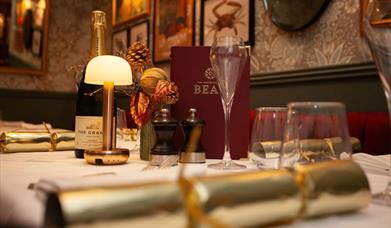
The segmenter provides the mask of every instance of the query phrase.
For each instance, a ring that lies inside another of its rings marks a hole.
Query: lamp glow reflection
[[[115,148],[113,144],[113,124],[114,102],[114,86],[127,85],[132,85],[132,74],[130,66],[127,61],[120,57],[108,55],[101,55],[103,56],[98,56],[90,60],[86,68],[85,83],[99,85],[103,85],[103,141],[102,148],[86,149],[84,156],[87,162],[91,164],[108,165],[119,164],[126,163],[129,157],[129,151],[126,149]]]

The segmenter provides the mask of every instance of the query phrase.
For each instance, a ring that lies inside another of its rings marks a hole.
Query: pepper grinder
[[[150,165],[157,166],[166,165],[170,162],[170,165],[176,165],[178,161],[178,152],[175,148],[174,142],[173,141],[173,137],[176,130],[177,125],[177,121],[169,117],[169,113],[168,109],[161,109],[159,116],[152,121],[152,124],[156,134],[156,140],[155,144],[151,150],[150,157]]]
[[[185,136],[185,140],[184,144],[181,149],[180,156],[180,163],[205,163],[205,150],[201,142],[201,137],[204,124],[205,126],[205,121],[197,118],[196,115],[197,110],[193,108],[189,109],[189,117],[180,123]]]

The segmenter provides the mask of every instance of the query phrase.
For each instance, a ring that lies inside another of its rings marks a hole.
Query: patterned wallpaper
[[[266,13],[260,0],[256,0],[255,44],[252,50],[251,69],[253,74],[307,68],[337,64],[365,62],[370,59],[368,51],[359,34],[359,0],[332,0],[325,12],[315,23],[303,31],[295,32],[286,32],[273,25]],[[89,25],[89,13],[95,9],[100,9],[108,13],[107,22],[111,22],[111,0],[95,0],[91,1],[69,0],[50,0],[49,24],[48,65],[48,74],[44,76],[12,75],[0,75],[0,88],[64,92],[75,92],[75,81],[74,73],[69,68],[85,63],[88,55],[90,34]],[[168,70],[169,66],[166,64],[158,66]],[[110,44],[110,35],[107,42]],[[196,25],[200,22],[197,18]],[[110,25],[108,35],[111,31]]]
[[[316,67],[328,65],[364,62],[370,59],[369,51],[363,39],[360,38],[359,30],[360,8],[359,0],[332,0],[325,11],[317,21],[306,29],[296,32],[286,32],[276,27],[268,17],[261,2],[256,0],[256,23],[255,34],[256,40],[255,45],[252,51],[252,73],[259,73],[299,69]]]

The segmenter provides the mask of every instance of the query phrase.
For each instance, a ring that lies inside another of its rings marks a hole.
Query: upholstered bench
[[[386,112],[349,112],[347,115],[348,122],[350,134],[351,137],[355,137],[359,139],[361,143],[362,151],[363,152],[374,155],[389,154],[391,153],[391,131],[388,113]]]

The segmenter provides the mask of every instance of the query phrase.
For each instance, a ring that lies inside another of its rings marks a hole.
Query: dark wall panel
[[[324,80],[308,82],[301,82],[263,85],[253,86],[251,90],[251,107],[270,106],[285,106],[288,102],[295,101],[336,101],[345,103],[347,107],[347,111],[366,111],[370,112],[375,111],[387,111],[385,96],[380,84],[380,80],[376,77],[369,77],[328,80]]]
[[[254,75],[251,79],[251,107],[270,106],[285,106],[288,102],[297,101],[336,101],[345,103],[348,111],[366,112],[387,111],[385,96],[381,84],[376,68],[372,62],[363,63],[339,65],[309,69],[290,71],[260,75]]]
[[[0,110],[2,119],[10,121],[23,121],[36,124],[41,123],[44,121],[51,124],[57,128],[73,129],[74,125],[76,94],[68,93],[45,92],[14,90],[0,90]],[[118,103],[119,108],[128,109],[129,105],[129,97],[120,97]]]

